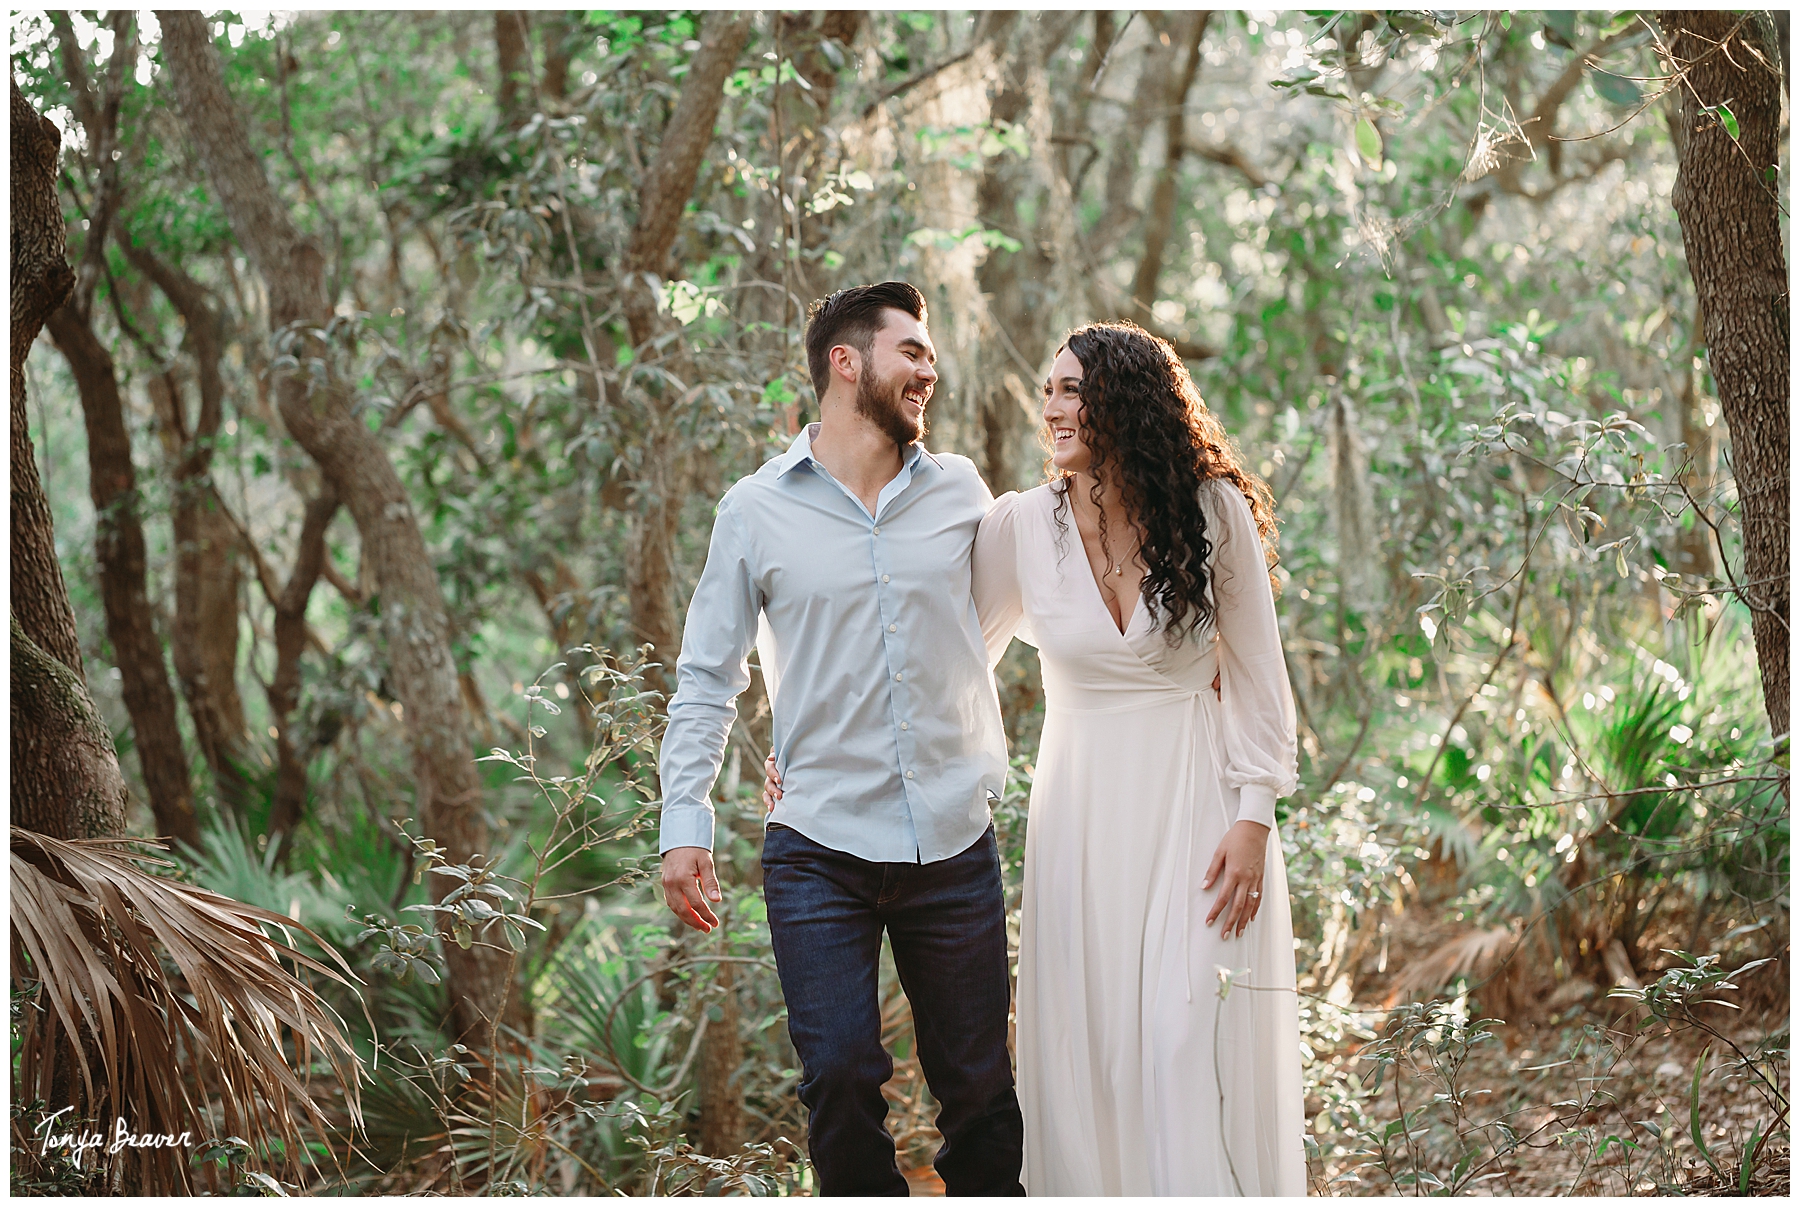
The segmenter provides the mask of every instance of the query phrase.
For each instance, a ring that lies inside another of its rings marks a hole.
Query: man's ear
[[[833,345],[828,354],[828,361],[834,373],[849,384],[857,384],[861,367],[861,356],[858,350],[845,344]]]

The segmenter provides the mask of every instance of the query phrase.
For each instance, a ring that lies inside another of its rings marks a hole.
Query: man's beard
[[[905,382],[890,386],[878,385],[871,375],[864,375],[859,383],[855,401],[857,413],[871,421],[898,446],[904,447],[922,439],[927,430],[923,413],[915,418],[904,398]]]

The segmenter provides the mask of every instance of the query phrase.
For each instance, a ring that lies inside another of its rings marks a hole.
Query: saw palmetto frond
[[[311,1072],[320,1060],[341,1089],[351,1126],[360,1128],[361,1063],[332,1010],[303,977],[314,973],[350,986],[355,974],[327,944],[318,944],[335,968],[286,942],[295,931],[318,937],[279,914],[156,874],[151,868],[173,866],[126,839],[59,840],[14,827],[11,845],[11,909],[14,991],[33,996],[35,1008],[27,1012],[14,1096],[75,1107],[75,1115],[142,1134],[241,1137],[262,1161],[279,1152],[291,1163],[304,1151],[305,1132],[325,1142],[333,1138]],[[188,1150],[123,1148],[110,1175],[122,1185],[146,1193],[191,1191]]]

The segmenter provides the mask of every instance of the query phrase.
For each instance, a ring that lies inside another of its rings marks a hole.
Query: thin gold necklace
[[[1115,562],[1107,540],[1102,530],[1099,534],[1104,560],[1108,567],[1108,572],[1101,577],[1122,577],[1125,563],[1135,556],[1136,551],[1119,561]],[[1071,499],[1074,491],[1070,491]]]

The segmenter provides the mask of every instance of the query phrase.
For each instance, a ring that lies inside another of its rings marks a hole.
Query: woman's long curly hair
[[[1275,588],[1276,524],[1272,495],[1265,481],[1245,469],[1235,443],[1205,405],[1187,369],[1170,344],[1128,321],[1091,323],[1071,331],[1063,343],[1082,364],[1080,436],[1093,457],[1087,472],[1096,480],[1090,496],[1101,516],[1101,538],[1105,543],[1105,519],[1098,506],[1104,482],[1117,481],[1127,511],[1141,534],[1140,553],[1147,570],[1142,589],[1147,608],[1173,646],[1216,617],[1207,566],[1214,545],[1198,495],[1202,483],[1215,478],[1230,482],[1248,502]],[[1054,514],[1063,528],[1073,475],[1062,473]]]

